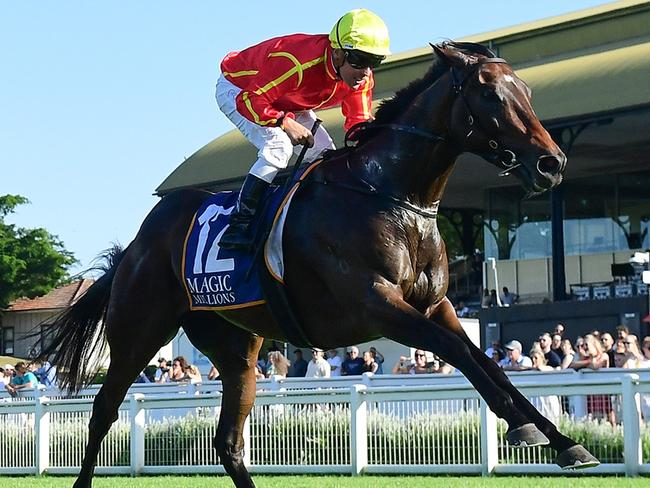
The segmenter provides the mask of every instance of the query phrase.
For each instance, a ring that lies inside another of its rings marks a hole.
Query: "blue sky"
[[[475,34],[606,3],[586,0],[531,2],[509,0],[448,2],[371,1],[355,4],[348,1],[308,2],[256,2],[117,0],[111,1],[1,2],[0,12],[0,194],[21,194],[31,201],[8,220],[22,227],[43,227],[60,238],[81,263],[71,271],[85,269],[98,253],[117,241],[126,246],[157,199],[151,193],[186,157],[231,128],[229,121],[218,111],[213,95],[220,59],[226,54],[276,35],[296,32],[327,33],[340,15],[354,7],[367,7],[381,16],[390,28],[392,51],[398,53],[445,39]]]

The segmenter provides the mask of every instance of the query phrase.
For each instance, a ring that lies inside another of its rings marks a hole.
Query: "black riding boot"
[[[230,217],[230,223],[228,228],[222,237],[219,244],[221,248],[230,249],[247,249],[252,245],[253,237],[249,231],[250,225],[255,214],[257,206],[261,197],[270,184],[252,174],[248,174],[242,186],[235,210]]]

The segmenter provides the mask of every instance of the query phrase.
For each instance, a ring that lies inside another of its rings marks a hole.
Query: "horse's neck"
[[[361,164],[364,177],[379,189],[405,198],[412,202],[424,207],[429,207],[441,198],[455,160],[460,153],[450,144],[446,142],[441,143],[423,136],[388,129],[380,136],[375,137],[367,146]],[[436,83],[419,95],[412,105],[405,113],[395,120],[394,124],[406,127],[415,127],[428,134],[446,137],[448,129],[447,125],[453,97],[445,85]]]

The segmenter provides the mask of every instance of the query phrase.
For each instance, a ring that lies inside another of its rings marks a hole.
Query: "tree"
[[[68,268],[77,261],[71,252],[67,251],[58,237],[41,228],[28,229],[5,223],[5,217],[13,212],[17,206],[29,203],[28,199],[19,195],[0,195],[0,308],[6,307],[12,300],[22,297],[27,297],[31,298],[44,295],[56,286],[62,284],[69,277]]]

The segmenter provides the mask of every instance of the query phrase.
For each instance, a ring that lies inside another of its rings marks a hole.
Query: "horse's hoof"
[[[531,447],[550,444],[550,440],[532,423],[528,423],[507,432],[506,437],[508,444],[517,447]]]
[[[563,469],[584,469],[598,466],[601,462],[596,458],[580,444],[576,444],[560,453],[557,457],[555,462]]]

